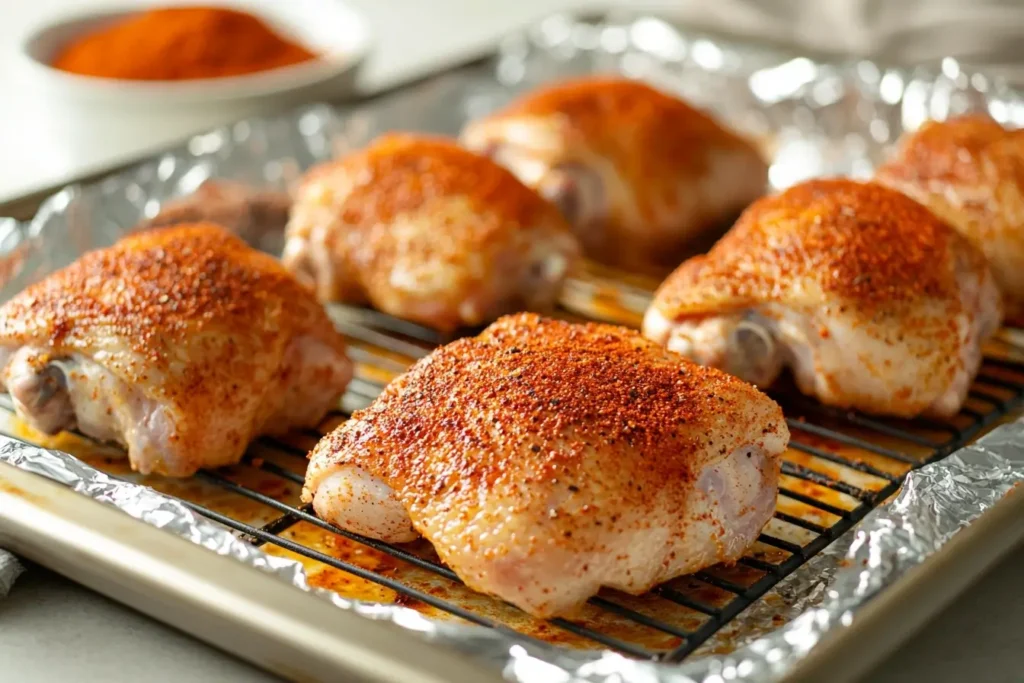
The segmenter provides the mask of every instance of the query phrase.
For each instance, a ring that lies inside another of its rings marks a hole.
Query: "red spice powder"
[[[239,11],[213,7],[179,7],[146,11],[81,37],[66,47],[53,62],[53,67],[76,74],[106,78],[151,81],[178,81],[241,75],[292,65],[316,59],[317,55],[308,49],[281,36],[255,16]]]

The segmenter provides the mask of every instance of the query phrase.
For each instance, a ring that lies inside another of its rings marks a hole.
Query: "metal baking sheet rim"
[[[868,590],[859,596],[862,600],[847,602],[850,611],[833,613],[829,628],[817,629],[813,623],[801,634],[812,638],[801,643],[785,641],[791,623],[753,644],[771,641],[786,647],[785,653],[777,649],[759,652],[742,663],[756,662],[759,671],[748,677],[725,657],[706,657],[698,661],[688,660],[682,665],[657,665],[635,661],[610,653],[589,655],[553,654],[547,660],[489,632],[475,639],[470,635],[478,632],[462,627],[423,624],[428,620],[405,608],[381,606],[373,613],[373,606],[364,606],[366,616],[392,621],[427,635],[449,634],[438,639],[468,654],[482,654],[473,650],[474,644],[489,655],[489,664],[500,664],[486,673],[470,672],[470,662],[459,660],[417,662],[415,667],[424,677],[418,678],[404,666],[422,643],[412,644],[415,638],[392,632],[393,639],[380,646],[366,643],[361,628],[346,629],[344,634],[333,632],[334,624],[317,633],[304,630],[315,643],[338,651],[340,657],[324,670],[322,659],[309,655],[309,648],[294,639],[293,634],[256,620],[243,618],[245,596],[236,591],[223,594],[223,604],[214,605],[185,602],[196,607],[186,615],[173,621],[167,613],[167,601],[184,597],[175,584],[145,571],[146,564],[136,566],[114,563],[102,582],[95,581],[97,565],[88,563],[80,548],[76,549],[71,538],[55,538],[51,544],[33,544],[33,534],[39,532],[29,524],[17,523],[7,506],[0,505],[0,541],[10,540],[14,549],[21,549],[42,564],[57,564],[55,550],[66,552],[72,561],[55,568],[88,583],[90,575],[102,592],[163,618],[246,658],[292,678],[320,680],[335,672],[334,666],[354,675],[375,677],[379,680],[487,680],[503,667],[507,677],[517,680],[574,681],[662,681],[676,683],[699,681],[709,683],[730,680],[778,681],[783,680],[819,680],[812,677],[827,675],[829,680],[844,680],[852,677],[887,652],[883,647],[868,647],[850,670],[835,670],[836,662],[850,656],[859,642],[877,642],[881,635],[906,636],[928,616],[942,607],[941,603],[905,597],[921,594],[913,587],[931,583],[948,595],[962,588],[1019,537],[1024,496],[1018,491],[1013,494],[983,497],[979,486],[989,483],[989,471],[999,472],[1000,491],[1009,490],[1024,480],[1024,468],[1015,457],[1008,461],[982,447],[968,447],[967,451],[982,458],[972,465],[960,461],[951,465],[943,462],[912,474],[905,491],[919,481],[934,485],[944,471],[954,477],[965,477],[978,493],[977,498],[969,501],[969,513],[958,519],[944,519],[945,527],[935,529],[931,541],[937,544],[909,568],[901,566],[886,580],[873,576],[875,590]],[[26,487],[23,494],[4,486],[4,470],[0,467],[0,502],[18,499],[21,510],[30,512],[29,519],[36,516],[74,525],[83,519],[68,512],[60,519],[48,513],[48,498],[33,492],[34,487]],[[847,543],[860,545],[861,550],[872,543],[856,536],[879,521],[877,512],[885,512],[886,505],[874,511],[856,528],[836,541],[817,558],[835,560],[835,556]],[[976,564],[968,567],[969,577],[960,582],[944,581],[935,578],[936,572],[927,568],[975,553]],[[279,661],[268,661],[265,651],[254,651],[249,640],[269,632],[294,647]],[[221,613],[230,613],[233,607],[240,609],[229,631],[202,634],[203,619],[219,609]],[[1024,425],[1018,423],[1002,432],[1009,437],[998,445],[1018,456],[1024,449]],[[309,622],[301,605],[312,601],[292,594],[296,606],[283,605],[280,613],[290,615],[290,623],[300,626]],[[385,661],[372,671],[358,670],[359,660],[382,649],[395,661]],[[44,212],[61,211],[61,202],[68,203],[78,190],[70,186],[44,205]],[[110,578],[143,580],[151,590],[127,596],[122,585]],[[95,537],[109,544],[119,542],[106,526],[97,524],[87,530]],[[230,574],[242,585],[246,578],[256,574],[239,567],[221,569],[215,578]],[[211,578],[176,566],[177,576],[187,578],[196,586]],[[24,444],[12,448],[26,452],[49,453],[73,460],[70,455],[53,453]],[[914,618],[900,606],[902,595],[913,606],[922,617]],[[865,630],[864,624],[874,614],[879,614],[877,629]],[[12,444],[11,440],[1,439],[0,444],[0,462]],[[359,611],[360,605],[339,598],[335,603]],[[220,540],[227,544],[238,541],[221,528]],[[855,610],[857,615],[851,625],[839,620]],[[807,627],[806,617],[823,610],[812,608],[800,616]],[[0,242],[6,248],[10,234],[0,230]],[[974,520],[965,531],[959,527],[962,520]],[[254,548],[247,558],[252,565],[252,557],[263,554]],[[772,660],[773,653],[788,657],[785,661]],[[165,535],[154,532],[152,539],[167,540]],[[191,540],[206,545],[215,534],[208,538]],[[19,472],[5,478],[14,480],[25,473]],[[189,538],[188,530],[176,530],[178,534]],[[91,508],[83,498],[81,511]],[[456,631],[466,638],[450,637]],[[426,652],[436,648],[425,644]],[[803,570],[812,571],[815,567],[805,566]],[[104,486],[118,488],[108,481]],[[825,639],[818,643],[817,637],[823,635]],[[230,634],[234,642],[225,642]],[[955,502],[951,509],[958,512]],[[177,604],[170,611],[177,612]],[[376,630],[367,625],[367,631]],[[31,233],[25,237],[37,237]]]
[[[164,532],[36,474],[26,472],[0,459],[0,545],[124,604],[290,680],[326,680],[343,673],[356,679],[424,683],[501,680],[501,672],[476,665],[472,659],[432,646],[399,629],[348,613],[238,563],[174,539]],[[915,632],[1024,537],[1024,490],[1019,486],[961,530],[948,543],[860,609],[854,622],[826,637],[778,681],[788,683],[828,680],[838,683],[855,680]],[[111,547],[141,550],[149,562],[126,561]],[[156,571],[162,563],[173,565],[174,573]],[[205,587],[190,594],[186,587]]]
[[[40,476],[0,461],[0,545],[111,598],[291,680],[328,680],[346,674],[357,680],[389,680],[413,683],[454,683],[501,680],[500,672],[490,671],[469,659],[410,636],[391,624],[367,620],[234,561],[203,549]]]
[[[854,681],[893,652],[964,591],[1024,539],[1024,490],[1018,488],[963,529],[923,563],[917,566],[862,607],[853,623],[817,644],[783,680],[787,683],[815,683],[825,680],[835,683]]]

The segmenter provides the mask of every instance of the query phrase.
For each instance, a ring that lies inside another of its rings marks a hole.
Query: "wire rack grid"
[[[434,331],[369,310],[336,306],[329,309],[337,325],[350,341],[357,372],[339,411],[328,417],[318,430],[257,441],[238,467],[198,473],[198,486],[163,489],[199,513],[269,551],[296,557],[308,566],[335,570],[327,586],[365,598],[367,585],[383,591],[369,595],[414,607],[433,617],[461,620],[500,631],[515,639],[538,640],[580,647],[605,647],[636,658],[680,661],[701,648],[744,610],[897,491],[909,471],[949,455],[1013,413],[1024,403],[1024,357],[1006,332],[989,353],[962,413],[948,422],[886,420],[828,408],[783,389],[774,397],[784,405],[793,438],[783,462],[777,511],[753,548],[733,566],[719,566],[668,582],[643,597],[606,591],[592,599],[578,618],[538,621],[499,601],[471,593],[425,544],[393,545],[342,530],[323,521],[298,501],[307,451],[320,436],[372,401],[389,380],[444,340]],[[650,297],[648,287],[598,275],[570,283],[560,315],[569,319],[588,318],[634,325]],[[125,474],[104,457],[99,465],[113,475]],[[344,589],[355,581],[365,589],[358,595]],[[25,431],[3,428],[16,438],[25,438]],[[319,534],[295,533],[301,527]],[[2,405],[11,413],[9,396]]]

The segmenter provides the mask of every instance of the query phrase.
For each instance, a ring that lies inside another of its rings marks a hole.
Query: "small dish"
[[[320,59],[291,66],[245,75],[182,81],[142,81],[93,77],[65,72],[50,66],[58,50],[76,37],[101,28],[153,6],[163,7],[196,4],[171,0],[157,4],[121,3],[81,14],[60,16],[44,22],[28,33],[20,47],[20,65],[26,86],[62,100],[83,103],[131,106],[184,107],[270,100],[279,101],[318,97],[340,97],[353,88],[357,71],[369,52],[372,43],[369,25],[362,15],[343,2],[328,0],[249,1],[215,0],[216,6],[246,11],[258,17],[282,35],[295,40],[320,54]]]

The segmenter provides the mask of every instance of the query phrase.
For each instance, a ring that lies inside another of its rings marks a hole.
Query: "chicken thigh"
[[[362,151],[310,171],[299,188],[288,227],[284,261],[288,268],[315,287],[321,300],[371,304],[379,310],[445,331],[487,322],[504,313],[524,309],[544,310],[555,303],[562,283],[580,251],[567,223],[553,207],[500,166],[443,139],[394,133],[381,138]]]
[[[714,369],[699,367],[623,328],[596,324],[578,325],[521,314],[500,319],[477,337],[463,339],[440,348],[392,383],[375,403],[322,440],[312,453],[303,496],[321,517],[345,529],[390,542],[410,541],[422,533],[442,558],[471,588],[503,598],[538,617],[566,614],[606,585],[637,595],[668,579],[719,562],[737,560],[774,512],[780,457],[789,439],[780,407],[753,387]]]
[[[248,244],[270,253],[279,253],[283,246],[285,229],[291,206],[291,198],[287,192],[276,190],[253,187],[240,183],[218,179],[209,179],[191,194],[167,202],[154,217],[140,222],[134,229],[139,230],[199,223],[213,223],[221,226],[240,237]]]
[[[1014,325],[1024,325],[1024,132],[1004,129],[1001,125],[984,115],[970,115],[943,122],[928,122],[920,130],[905,137],[894,157],[877,171],[877,181],[903,192],[922,203],[955,228],[985,254],[1003,294],[1007,318]]]
[[[318,302],[271,257],[251,249],[238,238],[211,224],[150,230],[127,237],[111,247],[86,254],[70,266],[27,288],[0,308],[0,379],[12,396],[18,415],[36,429],[51,434],[76,427],[91,437],[125,445],[134,470],[186,477],[201,468],[237,463],[250,439],[260,434],[284,432],[293,427],[316,425],[344,390],[353,372],[342,340]]]
[[[646,314],[643,327],[645,336],[701,363],[718,367],[760,386],[771,384],[788,365],[801,391],[829,405],[903,417],[925,414],[944,418],[958,412],[981,362],[981,344],[997,329],[1001,318],[999,294],[982,254],[928,210],[902,194],[879,185],[848,180],[816,180],[754,203],[709,254],[686,261],[662,284]]]
[[[638,271],[663,273],[676,266],[687,253],[695,253],[693,243],[711,229],[725,224],[766,190],[767,166],[755,148],[708,116],[676,98],[631,79],[592,77],[541,88],[493,115],[470,123],[462,134],[462,142],[471,149],[490,156],[515,172],[522,180],[556,203],[574,226],[587,254],[599,262]]]

